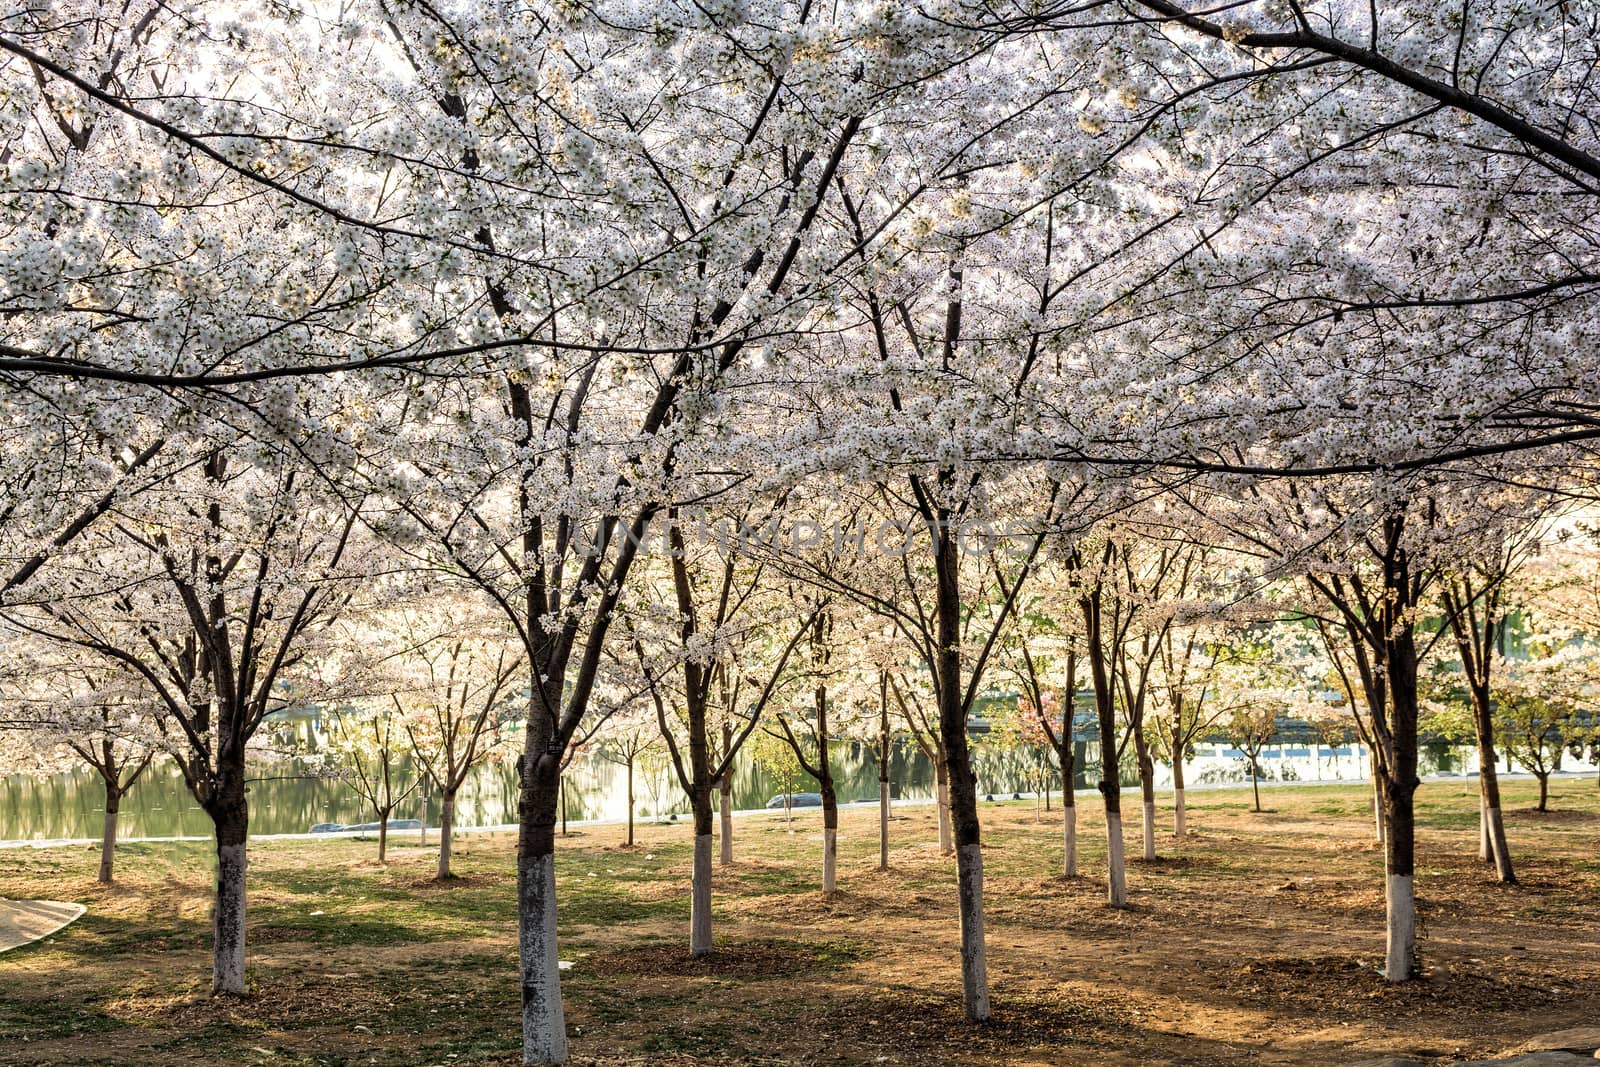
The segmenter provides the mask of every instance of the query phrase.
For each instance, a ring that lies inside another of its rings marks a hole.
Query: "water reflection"
[[[86,770],[49,776],[0,777],[0,840],[25,840],[98,837],[105,797],[98,777]],[[317,822],[360,822],[374,817],[353,790],[339,781],[301,776],[293,764],[266,770],[250,785],[251,831],[255,834],[301,833]],[[169,764],[153,767],[122,801],[120,837],[210,836],[210,821],[187,791],[177,770]],[[626,817],[626,772],[623,766],[594,757],[577,760],[567,774],[566,815],[572,821]],[[517,779],[513,761],[482,767],[457,796],[458,826],[488,826],[516,821]],[[1263,780],[1349,780],[1364,777],[1368,766],[1357,749],[1289,748],[1263,754]],[[1042,754],[1030,748],[981,745],[974,752],[980,795],[1007,795],[1039,789]],[[687,814],[687,804],[664,757],[647,754],[635,768],[636,818]],[[835,747],[834,772],[841,803],[878,798],[878,769],[875,751],[865,745],[847,743]],[[897,798],[928,798],[933,788],[933,767],[918,748],[904,743],[893,748],[890,763],[891,789]],[[1190,786],[1246,781],[1246,762],[1225,746],[1205,746],[1185,768]],[[781,788],[759,764],[742,759],[734,770],[733,803],[739,809],[763,807]],[[1080,742],[1077,788],[1088,788],[1098,777],[1098,745]],[[395,818],[422,818],[423,796],[416,792],[393,812]],[[428,825],[437,824],[437,797],[428,804]],[[798,791],[815,791],[815,781],[804,775]],[[1123,785],[1135,784],[1130,767],[1122,768]],[[1049,788],[1059,789],[1058,779],[1050,774]],[[1171,784],[1163,768],[1160,785]]]

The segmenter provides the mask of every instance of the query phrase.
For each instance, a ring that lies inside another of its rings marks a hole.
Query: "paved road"
[[[0,899],[0,953],[44,938],[63,928],[83,915],[86,909],[81,904],[36,900],[23,901]]]

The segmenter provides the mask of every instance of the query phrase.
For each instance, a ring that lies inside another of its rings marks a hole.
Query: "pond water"
[[[46,776],[11,776],[0,780],[0,841],[98,837],[104,808],[104,788],[95,773],[86,769]],[[305,833],[316,822],[356,823],[376,817],[346,782],[302,775],[292,763],[262,769],[249,786],[252,834]],[[212,832],[209,819],[193,799],[174,765],[153,766],[121,802],[120,837],[205,836]],[[566,774],[565,808],[569,820],[624,819],[627,813],[626,768],[594,756],[575,761]],[[457,825],[466,827],[500,825],[516,821],[518,783],[514,761],[480,767],[457,795]],[[647,755],[635,767],[635,817],[641,819],[687,812],[689,807],[668,764]],[[837,792],[842,802],[878,796],[877,761],[871,752],[859,746],[841,746],[832,762]],[[741,759],[733,772],[733,801],[736,808],[760,808],[783,789],[758,763]],[[932,767],[920,752],[899,749],[890,761],[896,796],[915,797],[932,795]],[[395,808],[392,818],[422,818],[423,794],[414,791]],[[990,759],[984,777],[996,776],[1009,784],[1015,775],[1001,773],[1012,760]],[[436,825],[439,805],[436,796],[428,802],[427,823]],[[795,791],[815,791],[815,780],[803,775]],[[401,767],[400,789],[414,781],[410,768]]]
[[[88,769],[54,775],[0,777],[0,840],[44,840],[98,837],[105,798],[99,779]],[[318,822],[354,823],[375,818],[347,783],[300,775],[293,764],[263,769],[250,786],[252,834],[302,833]],[[152,767],[121,803],[120,837],[210,836],[210,821],[191,797],[175,767],[165,764]],[[626,773],[624,767],[592,756],[575,762],[568,772],[565,803],[568,820],[623,820],[626,816]],[[1275,746],[1262,754],[1262,781],[1360,780],[1369,772],[1365,754],[1358,748]],[[482,766],[457,797],[457,823],[464,827],[502,825],[516,820],[517,779],[513,762]],[[974,751],[981,794],[1031,793],[1040,787],[1038,752],[983,745]],[[687,813],[687,803],[663,757],[646,755],[635,769],[635,815],[640,819]],[[839,743],[832,762],[840,802],[878,799],[877,762],[873,751],[858,744]],[[1248,762],[1227,745],[1199,745],[1194,759],[1185,763],[1186,785],[1197,788],[1248,781]],[[929,798],[933,789],[933,768],[918,748],[902,743],[891,752],[891,788],[896,798]],[[735,809],[761,808],[783,788],[762,766],[745,758],[735,766],[733,800]],[[1080,742],[1078,788],[1088,788],[1098,776],[1098,747]],[[1442,751],[1424,756],[1424,771],[1464,767],[1452,752]],[[396,808],[393,818],[422,818],[423,796],[415,792]],[[430,827],[438,821],[438,802],[434,797],[425,813]],[[816,791],[815,781],[803,775],[795,791]],[[1170,788],[1170,771],[1158,767],[1158,787]],[[1122,768],[1124,786],[1136,783],[1130,768]],[[1049,774],[1050,789],[1059,789],[1058,775]]]

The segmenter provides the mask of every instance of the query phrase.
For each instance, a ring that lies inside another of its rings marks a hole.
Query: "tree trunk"
[[[720,806],[720,829],[721,833],[719,863],[723,866],[733,865],[732,777],[734,764],[731,754],[733,746],[733,730],[731,724],[724,720],[722,727],[723,758],[726,762],[727,768],[719,781]]]
[[[531,715],[528,731],[530,746],[523,758],[524,771],[519,804],[518,890],[519,943],[524,1065],[565,1064],[568,1054],[560,986],[554,844],[559,788],[559,754],[546,752],[544,732],[550,728]]]
[[[951,823],[949,777],[949,770],[946,758],[941,750],[935,757],[935,792],[939,850],[941,855],[950,855],[954,850]]]
[[[1101,776],[1099,787],[1104,799],[1107,838],[1108,892],[1107,901],[1110,906],[1120,908],[1127,905],[1126,877],[1121,812],[1121,790],[1115,758],[1115,745],[1111,747],[1109,755],[1104,741],[1101,742]]]
[[[1075,791],[1075,756],[1070,733],[1064,729],[1057,755],[1063,782],[1062,802],[1063,816],[1063,877],[1075,878],[1077,874],[1076,830],[1077,818]]]
[[[732,766],[730,761],[729,769],[723,776],[719,784],[719,796],[720,846],[719,863],[723,866],[733,865],[733,830],[732,807],[732,788],[731,784]]]
[[[1376,762],[1371,761],[1369,748],[1370,776],[1373,789],[1372,800],[1372,808],[1374,820],[1374,840],[1380,843],[1384,843],[1386,835],[1381,786]]]
[[[880,848],[879,871],[885,871],[889,870],[889,829],[891,802],[890,791],[890,783],[886,780],[880,780],[880,799],[879,828]]]
[[[1497,757],[1494,742],[1493,710],[1486,671],[1479,684],[1469,686],[1473,699],[1473,713],[1480,768],[1479,776],[1481,808],[1480,829],[1480,858],[1494,864],[1499,881],[1504,884],[1517,884],[1503,822],[1496,764]]]
[[[1518,884],[1509,851],[1501,809],[1498,804],[1487,809],[1488,824],[1487,828],[1498,879],[1504,884]]]
[[[1113,907],[1125,907],[1127,903],[1126,876],[1120,802],[1114,803],[1108,797],[1106,814],[1108,849],[1108,904]]]
[[[822,888],[825,898],[832,898],[837,890],[837,807],[833,807],[831,813],[832,825],[829,824],[830,814],[829,805],[824,805],[824,833]]]
[[[630,755],[626,763],[627,795],[627,826],[626,847],[633,848],[635,841],[634,821],[635,807],[634,778],[634,757]]]
[[[981,849],[975,778],[967,765],[968,758],[963,738],[958,754],[953,752],[950,759],[951,822],[956,843],[964,1006],[967,1017],[974,1021],[985,1021],[991,1014],[987,979],[983,897],[983,860]]]
[[[711,904],[712,858],[712,835],[709,828],[709,817],[704,833],[699,828],[700,821],[697,817],[693,849],[691,880],[691,912],[690,953],[692,957],[705,957],[713,951]]]
[[[110,884],[113,880],[114,855],[117,837],[117,829],[120,800],[120,793],[114,784],[107,780],[105,787],[106,795],[101,850],[101,855],[97,881],[103,884]]]
[[[1141,784],[1143,857],[1146,862],[1156,861],[1155,830],[1156,808],[1153,777],[1153,765],[1146,754],[1139,759]]]
[[[1539,797],[1537,810],[1545,813],[1548,809],[1549,775],[1549,771],[1540,773],[1537,773],[1536,776],[1539,783]]]
[[[838,807],[827,734],[829,709],[825,687],[819,686],[817,692],[817,740],[818,754],[817,775],[822,802],[824,831],[822,890],[825,898],[830,898],[836,893]]]
[[[378,861],[381,865],[386,864],[386,851],[389,815],[392,809],[386,808],[378,811],[379,832],[378,845]]]
[[[880,794],[879,831],[880,848],[879,871],[889,870],[889,831],[891,800],[891,787],[889,771],[890,739],[886,698],[881,698],[881,708],[882,716],[878,759]]]
[[[1182,752],[1174,753],[1173,764],[1174,794],[1174,819],[1175,835],[1180,841],[1185,838],[1186,830],[1185,784]]]
[[[1076,828],[1077,818],[1076,804],[1063,804],[1063,843],[1064,849],[1063,876],[1070,879],[1077,876]]]
[[[1132,730],[1141,798],[1142,832],[1142,857],[1147,862],[1152,862],[1157,858],[1155,846],[1155,817],[1154,762],[1145,730],[1141,695],[1138,699],[1138,709],[1132,717]]]
[[[1480,786],[1480,812],[1478,842],[1479,853],[1478,857],[1481,862],[1493,864],[1493,849],[1490,841],[1488,809],[1487,801]]]
[[[227,790],[228,795],[209,812],[214,824],[216,847],[216,894],[213,925],[214,949],[213,994],[243,995],[246,991],[244,972],[246,920],[246,845],[248,826],[248,810],[241,773],[236,784]]]
[[[1254,806],[1253,810],[1257,813],[1262,812],[1259,791],[1259,769],[1255,757],[1251,756],[1251,778],[1253,790],[1254,802]]]
[[[426,848],[426,834],[428,826],[428,812],[431,795],[432,780],[428,777],[423,778],[421,792],[421,813],[420,818],[419,847]]]
[[[967,733],[967,708],[963,701],[964,684],[961,663],[961,608],[957,532],[942,523],[936,534],[937,676],[941,750],[947,765],[951,825],[956,846],[964,1010],[969,1021],[987,1021],[991,1013],[987,974],[984,921],[983,862],[975,776],[972,768]]]
[[[1417,655],[1412,631],[1408,626],[1391,628],[1385,658],[1391,717],[1387,749],[1389,758],[1382,777],[1386,840],[1386,893],[1388,934],[1386,976],[1389,982],[1408,981],[1416,976],[1416,919],[1414,893],[1414,796],[1420,781],[1417,776],[1419,714],[1417,688]]]
[[[1098,590],[1080,600],[1085,619],[1100,752],[1098,788],[1102,795],[1105,810],[1107,840],[1108,904],[1112,907],[1125,907],[1127,900],[1124,855],[1121,820],[1119,751],[1115,715],[1115,700],[1112,685],[1111,660],[1102,641],[1100,595]]]
[[[691,909],[690,954],[695,957],[707,956],[713,951],[711,906],[712,894],[712,872],[713,816],[710,794],[710,781],[704,781],[691,798],[695,834],[691,875]]]
[[[445,880],[452,877],[451,864],[452,855],[455,797],[455,789],[441,790],[441,815],[439,827],[439,837],[440,841],[437,874],[438,880]]]
[[[1386,889],[1387,931],[1386,976],[1389,982],[1407,981],[1414,976],[1416,951],[1415,937],[1414,863],[1414,783],[1409,781],[1392,781],[1386,778],[1384,784],[1386,807]]]

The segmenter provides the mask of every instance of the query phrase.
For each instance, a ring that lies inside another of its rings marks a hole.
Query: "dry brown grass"
[[[735,867],[716,871],[717,954],[706,961],[686,957],[688,832],[684,826],[641,826],[639,848],[618,848],[621,828],[597,828],[562,844],[560,863],[568,1019],[576,1064],[1322,1064],[1386,1052],[1436,1060],[1505,1050],[1533,1034],[1600,1018],[1600,799],[1591,783],[1562,783],[1555,816],[1526,812],[1528,785],[1512,783],[1508,821],[1524,884],[1502,887],[1476,859],[1470,782],[1425,785],[1418,872],[1426,979],[1396,988],[1382,981],[1381,851],[1371,842],[1362,787],[1273,790],[1267,814],[1250,813],[1236,792],[1195,793],[1188,841],[1161,834],[1159,862],[1130,864],[1131,907],[1116,911],[1103,906],[1103,825],[1089,803],[1080,808],[1083,878],[1061,879],[1056,815],[1037,822],[1032,804],[984,805],[989,960],[996,1014],[982,1027],[961,1018],[952,862],[934,849],[931,809],[897,810],[891,872],[877,872],[875,811],[852,808],[843,817],[840,894],[825,900],[816,888],[820,834],[807,822],[758,817],[737,823]],[[49,943],[0,958],[0,1062],[143,1064],[511,1064],[517,1061],[513,841],[465,837],[456,850],[462,879],[433,882],[432,852],[398,840],[384,869],[363,842],[271,842],[252,848],[251,997],[213,1002],[207,995],[209,852],[198,846],[134,846],[123,856],[120,886],[96,886],[91,849],[0,852],[0,894],[82,900],[90,915]]]

